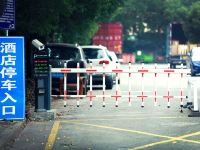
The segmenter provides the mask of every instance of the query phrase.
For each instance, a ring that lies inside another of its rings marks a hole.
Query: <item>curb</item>
[[[24,129],[26,125],[26,121],[17,122],[16,120],[16,122],[6,121],[0,121],[0,149],[7,150],[11,148],[16,139],[23,130]]]

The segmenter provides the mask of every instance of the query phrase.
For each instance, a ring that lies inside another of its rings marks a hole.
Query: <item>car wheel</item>
[[[106,79],[106,89],[112,89],[113,87],[113,80],[111,76],[108,76]]]
[[[120,84],[120,79],[118,79],[118,84]]]
[[[170,64],[170,69],[175,69],[176,68],[176,64]]]
[[[191,76],[195,76],[196,75],[193,71],[191,74]]]
[[[196,75],[192,68],[192,66],[190,67],[191,69],[191,76],[195,76]]]
[[[170,62],[170,69],[173,69],[173,66]]]
[[[194,71],[192,69],[191,71],[191,76],[195,76],[196,75]]]

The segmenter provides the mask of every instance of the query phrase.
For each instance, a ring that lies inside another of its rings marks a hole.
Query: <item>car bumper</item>
[[[97,85],[101,84],[102,86],[103,82],[103,74],[93,74],[92,77],[92,84]],[[105,80],[108,80],[106,79],[112,77],[112,74],[106,74],[105,76]],[[89,85],[90,83],[90,74],[89,76]]]
[[[193,72],[198,73],[200,73],[200,67],[195,67],[194,65],[193,70]]]
[[[186,61],[184,60],[172,60],[171,59],[170,64],[182,65],[180,64],[186,65]]]
[[[200,62],[196,62],[192,63],[192,71],[195,73],[200,73]]]

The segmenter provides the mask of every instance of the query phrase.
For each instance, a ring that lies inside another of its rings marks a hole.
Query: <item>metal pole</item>
[[[155,95],[154,102],[154,106],[157,106],[157,81],[156,83],[157,79],[156,81],[157,77],[157,73],[155,73],[154,84],[154,97]],[[155,64],[154,68],[156,71],[157,67],[157,64]]]
[[[181,64],[181,77],[180,81],[181,87],[180,96],[181,94],[181,100],[180,104],[181,110],[180,112],[183,112],[183,97],[182,99],[183,93],[183,83],[182,85],[183,81],[182,83],[183,79],[183,64]]]
[[[92,73],[90,73],[90,107],[92,107],[92,95],[93,97],[92,92],[92,88],[93,90],[92,85],[92,79],[93,81],[92,77]],[[90,69],[92,69],[92,62],[90,62]]]
[[[64,73],[64,85],[63,83],[64,88],[63,86],[64,92],[64,107],[66,107],[67,101],[67,93],[68,95],[67,90],[67,73]],[[67,64],[65,61],[64,66],[64,68],[67,68]]]
[[[105,73],[103,73],[103,105],[101,106],[105,107],[105,90],[106,84],[105,77]],[[105,71],[105,63],[103,63],[103,71]]]
[[[6,36],[8,36],[8,34],[9,30],[6,30]]]
[[[142,92],[141,90],[142,94],[141,92],[142,100],[141,108],[142,107],[143,109],[144,105],[144,96],[143,98],[144,94],[144,82],[143,84],[144,76],[144,72],[142,72],[141,77],[141,88]],[[142,69],[144,69],[144,63],[142,63]]]
[[[167,108],[170,108],[170,96],[169,98],[170,94],[170,82],[169,84],[170,80],[170,73],[168,73],[167,84],[168,93],[167,96],[168,94],[167,98],[168,96],[167,101],[168,101],[167,104]],[[170,69],[170,64],[168,64],[168,69]]]
[[[129,79],[128,77],[129,81],[128,79],[129,91],[129,97],[128,102],[129,100],[129,106],[131,106],[131,96],[130,98],[131,94],[131,71],[130,73],[131,69],[131,62],[129,62]]]
[[[80,104],[79,99],[80,101],[80,94],[82,95],[82,93],[80,93],[80,89],[81,88],[83,87],[80,87],[80,77],[80,73],[77,73],[77,106],[78,108]],[[80,63],[78,61],[77,65],[77,69],[81,68],[80,67]]]

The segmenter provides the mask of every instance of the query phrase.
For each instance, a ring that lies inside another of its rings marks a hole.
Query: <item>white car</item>
[[[103,63],[105,63],[106,66],[104,67],[108,67],[112,69],[115,69],[115,64],[112,60],[111,56],[110,56],[108,51],[106,47],[99,45],[101,46],[90,45],[86,45],[88,46],[81,46],[87,59],[92,62],[93,68],[103,67]],[[113,87],[113,82],[115,78],[115,74],[113,73],[107,73],[105,77],[106,90],[107,89],[112,89]],[[103,80],[102,73],[97,73],[93,74],[93,85],[103,85]]]
[[[115,69],[116,67],[117,65],[117,69],[121,69],[121,65],[119,60],[115,52],[113,51],[108,51],[109,54],[111,58],[113,63],[114,63]],[[120,82],[120,73],[118,76],[118,85]],[[116,80],[116,76],[114,76],[114,83]]]

